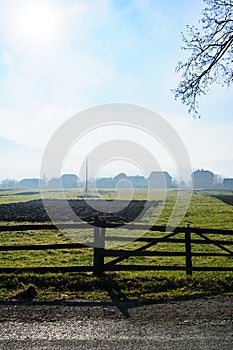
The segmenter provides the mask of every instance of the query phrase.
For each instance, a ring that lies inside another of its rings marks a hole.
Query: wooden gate
[[[18,245],[4,245],[0,246],[0,251],[35,250],[69,249],[92,248],[94,252],[93,266],[56,266],[30,267],[20,268],[20,270],[39,272],[93,272],[95,276],[102,276],[105,271],[125,271],[174,270],[185,271],[187,275],[191,275],[195,271],[233,271],[233,252],[231,248],[233,244],[233,230],[226,230],[184,227],[169,228],[165,226],[134,225],[132,224],[120,227],[116,224],[112,224],[99,221],[93,222],[94,241],[87,244],[74,243]],[[118,264],[132,257],[183,257],[185,262],[181,265],[166,265]],[[19,231],[52,230],[57,230],[56,226],[49,224],[40,225],[12,225],[0,226],[0,232]],[[146,237],[144,236],[136,238],[132,236],[113,236],[106,234],[107,229],[114,229],[118,230],[127,229],[131,231],[135,230],[152,231],[161,235],[156,237]],[[223,257],[231,260],[229,266],[196,266],[193,262],[194,257]],[[142,245],[136,249],[106,249],[106,243],[110,241],[125,242],[136,242]],[[148,248],[157,247],[160,243],[181,244],[182,249],[169,251],[157,249],[158,250],[148,250]],[[82,229],[86,229],[86,224],[63,224],[62,228]],[[194,250],[198,245],[202,247],[213,246],[219,248],[214,251],[200,251]],[[0,267],[0,273],[3,272],[7,273],[15,271],[18,267]],[[105,258],[114,257],[111,261],[105,262]],[[214,234],[214,238],[209,237]],[[220,235],[224,239],[219,239]],[[163,237],[160,233],[164,233]]]

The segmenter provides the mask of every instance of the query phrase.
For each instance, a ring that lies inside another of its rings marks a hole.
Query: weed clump
[[[38,292],[36,287],[32,284],[30,284],[26,286],[22,284],[22,288],[14,293],[11,297],[10,295],[10,299],[27,300],[31,300],[35,298],[37,296]]]

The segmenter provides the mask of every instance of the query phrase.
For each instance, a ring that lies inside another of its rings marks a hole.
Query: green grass
[[[60,249],[58,250],[49,250],[27,251],[11,251],[1,252],[1,267],[20,267],[18,268],[34,266],[59,266],[86,265],[92,264],[93,260],[93,249]],[[55,230],[50,231],[42,230],[41,231],[23,232],[8,232],[0,233],[0,245],[41,244],[50,244],[69,243],[76,242],[70,238],[70,237]],[[87,230],[87,234],[91,230]]]
[[[0,188],[0,204],[16,203],[21,202],[26,202],[28,201],[41,199],[41,194],[39,189],[25,189],[5,190],[1,190]],[[43,198],[48,199],[62,199],[63,197],[61,191],[55,189],[53,190],[45,190],[41,193],[43,193]],[[81,195],[79,189],[67,189],[64,193],[66,198],[69,199],[76,199],[81,197]]]
[[[186,277],[184,272],[171,272],[167,271],[153,272],[145,272],[109,273],[103,278],[96,278],[89,274],[38,274],[18,272],[14,274],[0,274],[0,298],[7,298],[19,294],[32,283],[36,287],[37,298],[92,298],[120,300],[128,300],[175,297],[198,296],[212,296],[233,292],[233,273],[216,272],[194,273],[194,277]],[[56,266],[93,265],[93,249],[64,250],[36,251],[24,251],[0,252],[0,267]],[[198,190],[193,196],[188,210],[180,223],[180,226],[202,227],[211,228],[229,229],[233,230],[233,206],[224,203],[220,200]],[[53,231],[15,232],[0,232],[0,245],[23,244],[64,243],[79,241],[74,232],[62,232]],[[185,257],[132,257],[122,263],[131,264],[166,265],[184,265]],[[27,201],[40,198],[39,192],[33,191],[11,190],[13,191],[0,191],[0,204]],[[233,266],[233,257],[227,256],[225,257],[193,257],[193,266]],[[167,194],[167,198],[160,216],[156,222],[157,225],[166,225],[176,199],[176,190],[170,190]],[[184,244],[175,244],[161,243],[148,250],[184,251]],[[192,247],[193,251],[217,252],[221,250],[214,245],[196,245]],[[122,229],[112,230],[108,229],[107,235],[138,235],[142,232],[133,232]],[[146,220],[150,224],[154,223],[160,208],[152,208],[148,213]],[[133,242],[116,248],[131,249],[137,249],[142,243]],[[65,194],[67,198],[74,199],[78,197],[78,190],[68,190]],[[60,198],[60,193],[56,191],[48,191],[46,194],[47,198]],[[145,232],[144,236],[159,237],[165,235],[157,232]],[[100,194],[105,198],[114,198],[112,191],[104,191]],[[83,239],[89,239],[93,238],[92,230],[85,230]],[[144,190],[138,190],[135,197],[141,200],[145,198]],[[161,200],[162,196],[160,191],[154,190],[155,200]],[[233,240],[233,236],[223,237],[208,235],[213,238]],[[181,233],[176,238],[184,238]],[[17,223],[1,223],[7,225]],[[200,238],[193,234],[193,238]],[[107,262],[113,258],[106,258]],[[232,250],[233,246],[227,246]]]
[[[64,273],[66,274],[48,274],[19,273],[17,274],[2,274],[0,277],[0,299],[41,299],[45,300],[64,299],[68,300],[76,298],[87,299],[94,299],[120,301],[149,301],[173,298],[215,297],[222,295],[233,295],[233,278],[229,276],[220,277],[186,277],[170,275],[171,276],[153,276],[140,274],[120,273],[122,274],[110,273],[104,277],[99,278],[86,274]],[[28,287],[33,287],[33,295],[27,293]]]

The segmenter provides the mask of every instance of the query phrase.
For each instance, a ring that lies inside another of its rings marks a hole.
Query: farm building
[[[147,182],[144,176],[138,176],[140,175],[134,176],[126,176],[126,175],[122,173],[120,174],[119,174],[113,178],[110,177],[100,178],[96,180],[96,187],[99,188],[111,188],[115,187],[118,182],[118,186],[126,188],[126,187],[130,187],[130,182],[133,188],[146,188],[147,186]]]
[[[61,176],[61,183],[63,188],[77,188],[78,186],[78,176],[74,174],[65,174]]]
[[[114,187],[116,186],[118,187],[125,188],[129,187],[129,184],[127,182],[127,175],[125,173],[121,173],[117,175],[113,178]]]
[[[135,176],[129,176],[127,177],[128,181],[132,184],[132,187],[137,188],[146,188],[147,186],[147,181],[144,176],[140,176],[139,175]]]
[[[51,179],[50,179],[47,185],[48,188],[55,189],[61,188],[61,178],[53,178]]]
[[[22,179],[19,184],[21,188],[38,188],[43,184],[43,180],[42,180],[38,178],[24,178],[26,179]]]
[[[153,171],[148,178],[148,183],[149,187],[154,188],[169,188],[173,187],[172,180],[172,178],[167,171]]]
[[[96,179],[96,187],[99,188],[113,188],[114,186],[113,179],[110,177],[106,177],[104,178],[100,178]]]
[[[214,175],[211,171],[205,170],[199,170],[198,168],[198,170],[192,173],[192,180],[193,188],[207,189],[215,187],[214,186]]]
[[[232,190],[233,190],[233,178],[224,178],[223,181],[223,189]]]

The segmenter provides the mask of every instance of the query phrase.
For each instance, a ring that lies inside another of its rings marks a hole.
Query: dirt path
[[[37,301],[31,302],[4,302],[0,303],[0,322],[11,321],[33,322],[35,321],[39,322],[60,320],[61,318],[70,319],[96,318],[97,319],[101,318],[122,319],[128,318],[134,322],[139,322],[145,324],[150,323],[165,324],[196,323],[218,321],[229,321],[233,322],[233,296],[226,296],[212,299],[202,299],[179,301],[170,301],[154,303],[150,305],[140,304],[142,303],[98,301],[88,301],[78,300],[59,302],[54,301],[50,302]]]

